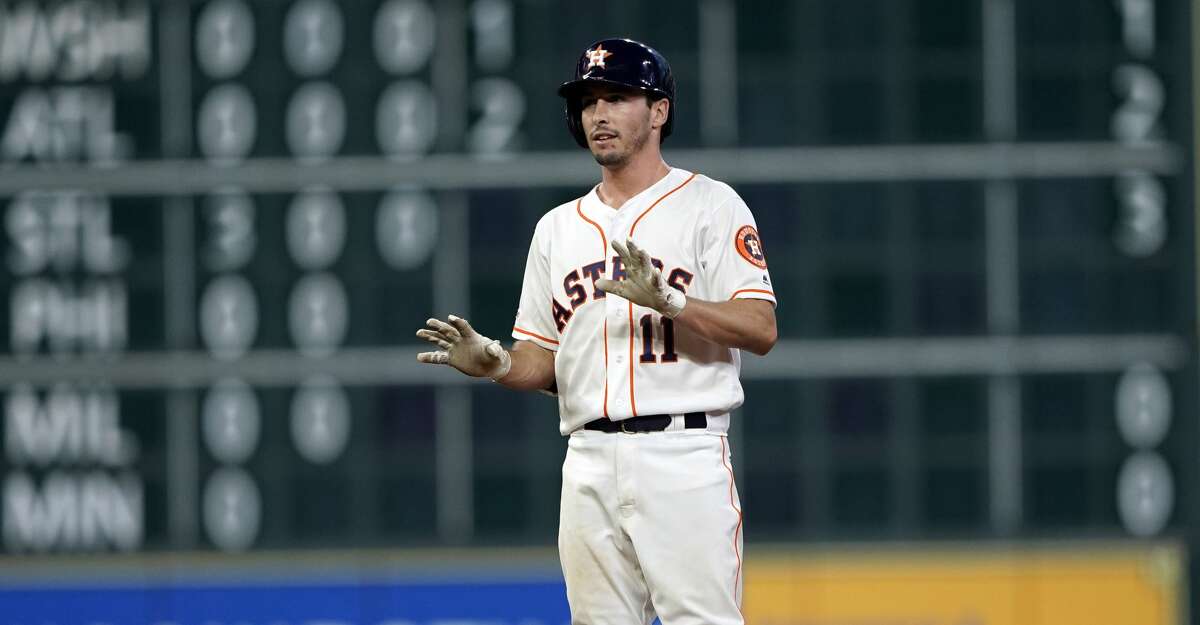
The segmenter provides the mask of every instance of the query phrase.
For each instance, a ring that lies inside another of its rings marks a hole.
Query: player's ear
[[[669,117],[669,113],[670,101],[666,98],[660,98],[649,102],[651,117],[651,126],[654,128],[660,128],[665,124]]]

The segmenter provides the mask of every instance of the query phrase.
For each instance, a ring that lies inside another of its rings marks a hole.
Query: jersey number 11
[[[640,321],[643,337],[643,352],[640,357],[640,362],[646,364],[659,362],[666,363],[677,362],[678,358],[674,348],[675,344],[673,321],[669,318],[661,316],[662,338],[664,349],[661,359],[654,354],[654,319],[657,315],[645,314]]]

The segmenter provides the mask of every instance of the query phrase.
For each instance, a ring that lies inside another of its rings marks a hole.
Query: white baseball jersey
[[[595,288],[598,278],[623,279],[624,271],[610,241],[631,239],[647,252],[670,285],[692,297],[709,301],[749,298],[776,302],[753,215],[739,196],[726,184],[680,169],[672,169],[665,177],[615,209],[601,202],[594,187],[586,196],[553,209],[538,222],[529,250],[520,302],[512,336],[557,352],[554,363],[563,436],[602,416],[615,421],[641,415],[697,412],[725,413],[742,405],[739,350],[718,346],[676,325],[656,312]]]

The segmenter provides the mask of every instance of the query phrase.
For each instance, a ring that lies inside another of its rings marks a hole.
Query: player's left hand
[[[627,240],[625,244],[613,239],[611,245],[620,257],[626,274],[625,280],[621,281],[602,279],[596,281],[596,288],[621,297],[641,306],[651,308],[669,318],[675,318],[682,310],[686,303],[686,296],[681,292],[669,286],[659,270],[652,263],[649,255],[631,240]]]

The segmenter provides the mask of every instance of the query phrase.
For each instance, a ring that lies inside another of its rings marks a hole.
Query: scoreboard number
[[[324,73],[333,68],[341,54],[344,34],[343,16],[338,6],[329,0],[300,0],[289,9],[284,26],[284,53],[289,66],[300,76],[314,76]]]
[[[1112,78],[1113,89],[1121,101],[1111,120],[1111,133],[1119,143],[1134,146],[1141,146],[1161,141],[1165,134],[1161,121],[1166,95],[1162,80],[1154,70],[1140,61],[1148,60],[1154,53],[1156,46],[1154,17],[1156,0],[1115,0],[1115,6],[1122,22],[1122,39],[1125,51],[1140,62],[1123,63],[1115,68]],[[1123,173],[1114,183],[1119,215],[1112,235],[1115,246],[1128,257],[1141,258],[1152,255],[1161,249],[1167,238],[1166,197],[1161,181],[1148,172],[1135,170]]]

